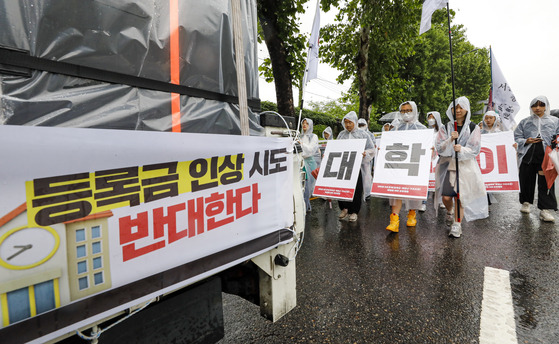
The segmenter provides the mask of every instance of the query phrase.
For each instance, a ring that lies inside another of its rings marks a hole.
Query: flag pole
[[[488,104],[489,108],[490,111],[494,111],[493,106],[493,74],[492,55],[492,50],[490,45],[490,77],[491,81],[490,90],[490,95]]]
[[[455,132],[458,130],[457,125],[455,109],[456,107],[455,84],[454,71],[453,62],[452,39],[451,31],[450,14],[449,4],[447,1],[448,30],[449,34],[450,60],[451,64],[452,97],[453,99],[453,106],[454,128]],[[455,210],[457,218],[457,223],[461,223],[460,204],[459,173],[459,169],[458,152],[455,152],[456,172],[456,203]],[[455,145],[458,144],[458,139],[455,139]]]
[[[300,108],[297,125],[297,133],[299,133],[301,121],[303,106],[304,106],[304,102],[305,90],[307,81],[308,67],[309,63],[309,59],[311,52],[311,47],[309,47],[307,57],[307,61],[305,67],[304,74],[302,82],[303,82],[302,87],[301,97],[300,104]]]

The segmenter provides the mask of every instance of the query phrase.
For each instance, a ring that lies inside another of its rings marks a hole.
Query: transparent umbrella
[[[400,112],[396,111],[392,112],[391,112],[384,115],[380,118],[379,117],[379,121],[388,122],[390,122],[394,120],[395,119],[401,119],[401,117]]]

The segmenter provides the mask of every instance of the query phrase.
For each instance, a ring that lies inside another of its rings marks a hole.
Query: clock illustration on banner
[[[12,229],[0,236],[0,266],[10,269],[17,270],[29,269],[41,265],[50,259],[57,251],[60,243],[59,234],[53,229],[49,227],[31,227],[25,226]]]

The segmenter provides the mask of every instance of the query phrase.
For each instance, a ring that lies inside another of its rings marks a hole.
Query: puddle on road
[[[516,270],[512,270],[510,273],[512,295],[515,307],[517,308],[516,314],[518,314],[518,325],[526,329],[534,329],[537,327],[538,323],[537,301],[536,288],[530,281],[528,277],[522,274]]]

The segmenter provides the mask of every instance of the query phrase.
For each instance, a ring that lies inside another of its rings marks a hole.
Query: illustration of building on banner
[[[108,242],[108,218],[112,216],[112,212],[108,211],[67,222],[44,226],[28,226],[26,203],[0,218],[0,269],[4,277],[0,287],[0,301],[1,305],[0,322],[2,327],[62,306],[76,300],[111,288],[111,279]]]

